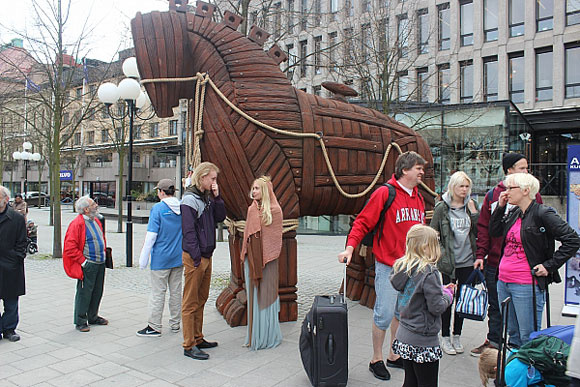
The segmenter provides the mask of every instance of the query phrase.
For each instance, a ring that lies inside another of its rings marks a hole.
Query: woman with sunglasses
[[[534,200],[539,188],[539,181],[530,174],[516,173],[507,176],[504,183],[507,189],[500,194],[497,207],[492,214],[489,227],[490,237],[504,237],[498,273],[497,287],[499,301],[511,296],[512,301],[509,306],[508,325],[511,346],[519,347],[528,342],[530,333],[541,328],[541,320],[545,299],[545,291],[551,282],[562,282],[557,270],[580,249],[580,239],[577,234],[556,212],[553,208],[538,203]],[[532,294],[532,286],[536,286],[536,304],[537,326],[534,325]],[[561,241],[561,245],[555,252],[555,240]],[[515,207],[507,212],[508,203]],[[531,277],[534,270],[536,278]]]

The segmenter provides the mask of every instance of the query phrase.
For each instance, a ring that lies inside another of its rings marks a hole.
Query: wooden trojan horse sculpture
[[[247,37],[237,31],[242,18],[226,10],[222,22],[213,21],[214,5],[198,1],[194,13],[187,13],[187,0],[170,0],[169,12],[138,13],[131,23],[139,71],[158,117],[171,117],[180,99],[195,99],[191,113],[193,129],[191,141],[200,144],[192,150],[199,159],[215,162],[220,168],[220,188],[231,224],[244,219],[250,200],[247,194],[254,179],[263,174],[270,175],[285,218],[296,221],[300,216],[355,214],[361,210],[375,185],[385,183],[392,176],[395,161],[400,151],[415,150],[428,160],[424,190],[434,186],[431,152],[426,142],[412,130],[380,112],[333,99],[322,98],[295,89],[279,66],[287,57],[276,44],[265,53],[263,46],[270,34],[253,25]],[[239,256],[243,231],[231,226],[229,238],[231,269],[231,282],[217,299],[217,307],[231,326],[246,324],[246,299]],[[296,233],[292,228],[284,234],[279,266],[280,321],[297,320],[297,254]],[[365,295],[364,303],[374,302],[374,263],[369,252],[366,259],[357,255],[350,268],[347,293],[355,300]],[[347,96],[349,91],[334,84],[334,92]],[[433,205],[432,196],[424,192],[428,207]]]

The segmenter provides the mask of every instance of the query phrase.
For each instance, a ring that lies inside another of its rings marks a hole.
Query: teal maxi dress
[[[279,320],[280,303],[278,293],[279,276],[278,271],[278,259],[269,262],[261,269],[262,275],[258,281],[252,279],[252,275],[257,270],[251,270],[251,264],[255,262],[256,264],[261,266],[262,262],[262,241],[260,235],[260,231],[249,236],[246,259],[244,261],[245,284],[247,295],[247,306],[248,320],[246,340],[244,345],[253,350],[257,350],[276,347],[282,342],[282,335]]]

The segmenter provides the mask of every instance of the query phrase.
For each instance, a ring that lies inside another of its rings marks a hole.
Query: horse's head
[[[167,12],[154,12],[147,14],[138,13],[131,23],[138,68],[143,80],[165,78],[177,78],[190,77],[194,75],[187,31],[187,15],[183,12],[171,11]],[[194,81],[174,83],[166,82],[145,83],[145,87],[158,117],[164,118],[173,116],[173,107],[178,106],[180,98],[193,98]]]

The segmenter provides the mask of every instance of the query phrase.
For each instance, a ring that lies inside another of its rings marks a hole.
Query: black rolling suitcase
[[[315,296],[313,304],[302,324],[299,344],[302,361],[306,372],[313,386],[346,386],[348,377],[348,329],[347,308],[345,296],[340,294],[329,296]],[[343,288],[346,289],[346,264]]]

